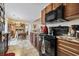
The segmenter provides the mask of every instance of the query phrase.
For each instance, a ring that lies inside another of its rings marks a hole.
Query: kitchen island
[[[79,56],[79,39],[75,38],[77,37],[64,36],[57,36],[57,40],[58,38],[57,43],[57,48],[58,56]]]

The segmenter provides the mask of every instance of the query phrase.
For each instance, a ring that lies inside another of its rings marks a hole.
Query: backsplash
[[[46,24],[48,28],[48,33],[49,31],[50,33],[50,29],[49,28],[52,27],[56,27],[61,25],[62,26],[67,26],[71,27],[71,25],[79,25],[79,19],[73,19],[75,20],[63,22],[59,23],[60,22],[56,23],[46,23]]]
[[[79,24],[79,19],[74,19],[76,20],[69,21],[58,23],[53,23],[55,24],[51,23],[50,23],[45,24],[49,27],[53,27],[61,25],[62,26],[70,26],[75,24]]]

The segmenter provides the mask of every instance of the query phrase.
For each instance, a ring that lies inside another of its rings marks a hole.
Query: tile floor
[[[30,41],[25,39],[25,40],[18,39],[18,41],[16,38],[15,40],[9,41],[9,48],[7,53],[12,52],[14,52],[16,56],[39,56],[39,55],[38,51],[34,48],[30,42]],[[13,43],[13,41],[14,41],[14,42]]]

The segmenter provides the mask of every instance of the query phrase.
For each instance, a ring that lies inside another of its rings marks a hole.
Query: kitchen
[[[79,3],[49,3],[45,5],[45,7],[44,5],[40,11],[41,16],[37,18],[32,22],[30,23],[26,21],[26,22],[22,20],[21,22],[21,20],[17,20],[17,21],[11,18],[12,17],[8,18],[10,20],[6,21],[9,23],[6,26],[8,25],[8,29],[5,29],[5,31],[8,30],[9,32],[4,34],[0,33],[0,35],[1,41],[3,39],[5,47],[5,49],[4,46],[0,46],[1,47],[3,47],[1,50],[1,53],[5,54],[7,50],[8,52],[8,42],[11,38],[12,41],[12,38],[18,37],[19,39],[26,40],[26,36],[28,35],[30,43],[31,43],[34,48],[38,51],[40,57],[41,56],[79,56],[79,44],[78,46],[79,42]],[[0,16],[2,17],[1,24],[2,22],[3,26],[2,29],[5,25],[6,23],[7,22],[3,21],[4,19],[4,15]],[[2,9],[1,9],[3,13],[4,14],[4,10]],[[4,53],[4,51],[2,52],[3,48],[5,51]],[[3,37],[7,37],[7,39],[4,39],[5,38]],[[17,32],[19,33],[17,37]],[[3,31],[1,28],[0,31]],[[5,24],[3,23],[5,22]],[[25,45],[27,45],[26,43]],[[1,43],[2,45],[2,42]]]
[[[78,3],[62,3],[64,4],[60,3],[51,3],[47,5],[41,12],[41,23],[42,25],[41,26],[45,28],[41,30],[43,30],[43,34],[40,35],[43,36],[44,42],[46,39],[45,37],[47,37],[48,42],[49,41],[47,44],[46,42],[46,46],[47,47],[49,47],[45,50],[42,49],[44,48],[46,47],[45,46],[43,46],[43,47],[41,50],[45,51],[44,54],[45,55],[52,55],[52,53],[54,53],[54,55],[63,56],[78,56],[79,54],[79,47],[78,49],[79,45],[77,44],[79,44],[78,40],[79,42],[79,35],[78,37],[79,33],[78,35],[79,31],[78,29],[79,27],[79,13],[78,9],[79,11],[79,7]],[[54,41],[52,37],[51,37],[49,36],[52,34],[54,35],[55,32],[56,38],[55,42],[56,43],[52,42],[55,47],[51,49],[51,48],[50,45],[52,44],[49,43],[51,39],[52,38],[53,42]],[[53,50],[52,49],[55,49],[54,52],[51,52],[53,51]],[[54,30],[56,31],[53,33],[52,32]],[[47,28],[46,27],[48,27],[48,31]],[[45,44],[45,41],[44,43],[43,44]],[[41,46],[41,43],[39,43],[40,44]],[[39,50],[40,51],[40,47]],[[52,50],[52,51],[49,51],[51,50]],[[42,54],[42,51],[41,52]],[[48,46],[47,45],[48,44]]]

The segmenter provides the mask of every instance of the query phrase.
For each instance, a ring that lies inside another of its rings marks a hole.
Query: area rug
[[[15,53],[7,53],[5,54],[0,54],[0,56],[15,56]]]

